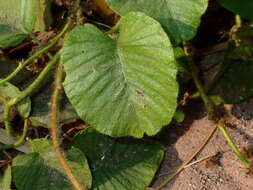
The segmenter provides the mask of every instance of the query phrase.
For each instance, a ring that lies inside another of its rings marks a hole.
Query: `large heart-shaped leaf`
[[[198,27],[200,23],[200,19],[202,15],[206,10],[208,4],[208,0],[107,0],[110,7],[121,15],[124,15],[132,11],[141,11],[154,18],[161,23],[164,28],[169,35],[172,41],[176,44],[178,44],[184,40],[188,40],[192,39],[195,35]]]
[[[73,145],[81,150],[87,157],[90,161],[91,169],[92,167],[93,181],[92,190],[145,190],[146,188],[151,182],[163,158],[164,153],[161,146],[153,142],[133,139],[114,139],[100,134],[91,128],[87,128],[75,137],[73,141]]]
[[[174,58],[173,49],[167,36],[158,22],[147,16],[143,13],[130,13],[121,19],[119,26],[119,34],[114,34],[110,36],[102,32],[94,26],[88,24],[75,28],[69,35],[64,44],[61,61],[64,65],[66,73],[66,78],[63,85],[67,96],[81,118],[89,123],[99,131],[112,136],[127,136],[142,137],[145,133],[149,135],[155,135],[162,127],[170,122],[176,108],[177,103],[178,86],[176,80],[177,67]]]
[[[50,142],[45,139],[38,139],[31,141],[31,143],[34,152],[29,154],[17,156],[13,161],[13,166],[12,166],[14,182],[16,186],[19,190],[29,190],[27,189],[36,190],[44,190],[42,189],[50,190],[72,190],[73,188],[71,184],[68,180],[54,152]],[[73,173],[81,184],[85,183],[89,187],[91,187],[92,180],[88,164],[86,159],[83,153],[79,150],[75,148],[71,148],[66,154],[67,162]]]
[[[231,11],[242,16],[246,18],[253,19],[253,1],[251,0],[218,0],[223,6]]]
[[[38,31],[45,31],[46,27],[50,25],[52,21],[51,14],[50,10],[51,0],[7,0],[9,1],[4,0],[0,0],[0,46],[8,47],[9,46],[14,46],[18,44],[24,40],[33,30]]]

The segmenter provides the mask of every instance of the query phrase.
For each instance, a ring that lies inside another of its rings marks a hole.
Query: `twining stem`
[[[28,119],[25,119],[24,122],[24,126],[23,131],[21,136],[17,141],[12,144],[8,145],[4,145],[0,146],[0,150],[3,150],[12,148],[17,147],[24,143],[26,135],[27,135],[28,127]]]
[[[191,70],[193,80],[204,103],[209,115],[212,116],[216,113],[214,113],[215,111],[213,105],[215,104],[207,95],[202,84],[201,83],[199,79],[196,71],[197,69],[194,63],[192,56],[188,54],[187,49],[185,49],[185,52],[189,58],[189,66]],[[228,143],[231,148],[238,157],[242,162],[245,167],[248,168],[250,167],[250,163],[246,158],[240,151],[239,149],[233,141],[231,137],[228,133],[226,129],[225,130],[225,126],[223,123],[219,122],[218,125],[218,127],[224,137]]]
[[[246,155],[243,155],[239,149],[233,141],[231,137],[227,131],[224,125],[223,124],[219,124],[218,127],[221,132],[227,141],[227,142],[233,151],[238,157],[242,162],[245,168],[249,168],[251,165],[251,164],[247,159],[245,156]]]
[[[29,96],[32,92],[38,88],[49,72],[54,66],[57,62],[59,58],[60,54],[59,51],[53,58],[46,66],[43,70],[31,85],[29,86],[16,97],[6,102],[5,105],[4,109],[3,118],[6,130],[7,135],[10,136],[12,135],[12,129],[10,119],[10,111],[12,107],[21,101],[25,98]]]
[[[191,156],[188,160],[183,163],[175,172],[166,178],[166,180],[156,188],[155,189],[155,190],[159,190],[161,189],[168,183],[176,176],[181,172],[182,172],[187,165],[199,154],[210,140],[216,131],[217,129],[217,127],[215,126],[208,135],[204,141],[198,148]]]
[[[70,22],[67,22],[66,24],[59,34],[53,39],[52,40],[49,44],[35,53],[27,59],[25,61],[21,61],[16,69],[9,75],[5,78],[1,80],[0,79],[0,84],[7,82],[13,78],[29,63],[33,60],[41,55],[41,54],[46,53],[47,53],[49,49],[53,47],[65,33],[68,29],[70,25]]]
[[[61,150],[60,145],[60,141],[58,137],[59,132],[58,130],[59,122],[58,124],[59,112],[59,98],[62,87],[61,85],[63,72],[63,69],[61,64],[59,64],[56,72],[55,85],[55,86],[52,97],[51,104],[51,135],[54,149],[56,153],[56,155],[62,166],[68,178],[73,185],[75,189],[76,190],[87,190],[87,188],[86,186],[82,186],[77,180],[73,174],[71,170],[66,162],[65,157],[64,159],[64,154]]]

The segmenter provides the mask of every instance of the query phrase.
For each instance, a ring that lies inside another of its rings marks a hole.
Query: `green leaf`
[[[18,96],[21,93],[17,87],[8,82],[5,83],[0,85],[0,103],[4,103],[1,100],[10,98],[14,98]],[[22,117],[27,118],[29,116],[31,109],[31,102],[29,97],[26,98],[17,104],[17,109],[19,113]]]
[[[48,127],[50,126],[51,112],[50,106],[51,102],[51,98],[53,91],[53,87],[54,87],[51,81],[50,80],[50,84],[48,83],[41,88],[40,91],[31,97],[32,103],[32,109],[31,114],[29,118],[34,126],[39,126]],[[75,111],[75,110],[66,97],[64,93],[60,99],[59,118],[59,122],[62,123],[67,123],[76,119],[79,118]]]
[[[100,132],[112,136],[127,136],[142,137],[145,133],[149,135],[154,135],[160,131],[162,127],[170,122],[174,114],[177,103],[178,86],[176,80],[177,69],[175,61],[172,47],[168,38],[158,22],[147,16],[143,13],[130,13],[121,19],[119,26],[119,33],[116,40],[114,40],[116,34],[109,36],[90,24],[76,27],[69,35],[64,44],[61,61],[64,65],[66,73],[66,78],[63,84],[67,96],[81,118],[89,123]]]
[[[18,44],[24,40],[33,30],[38,31],[44,31],[52,22],[52,18],[50,10],[51,6],[51,0],[7,0],[9,1],[4,0],[0,0],[0,45],[5,47],[14,46]]]
[[[52,16],[50,11],[51,7],[51,4],[52,0],[22,0],[21,11],[21,21],[24,28],[27,32],[31,33],[33,31],[31,30],[41,31],[45,31],[45,30],[52,22]]]
[[[107,0],[107,2],[111,8],[117,12],[121,15],[124,15],[130,12],[135,11],[139,11],[143,12],[152,17],[161,23],[165,30],[169,35],[173,43],[178,44],[184,40],[188,40],[192,39],[195,35],[198,27],[200,23],[200,19],[203,14],[206,10],[208,4],[208,0],[144,0]]]
[[[0,189],[3,190],[11,190],[11,180],[12,182],[11,168],[12,167],[8,166],[5,171],[3,176],[1,180],[0,178]]]
[[[178,108],[175,113],[173,119],[178,123],[179,123],[183,122],[185,118],[185,114],[183,110],[179,108]]]
[[[89,159],[92,170],[93,180],[92,190],[145,190],[151,182],[163,158],[164,152],[161,146],[153,142],[133,139],[115,139],[108,137],[96,132],[91,128],[87,128],[75,137],[73,141],[73,145],[81,150],[87,157]]]
[[[224,60],[224,64],[221,69],[221,71],[218,76],[215,83],[214,87],[210,90],[209,95],[213,97],[215,101],[220,102],[231,104],[240,102],[252,96],[253,96],[253,84],[252,80],[253,72],[253,44],[252,39],[253,27],[244,27],[239,29],[233,36],[234,40],[230,42],[229,47],[226,53]]]
[[[40,190],[44,189],[49,190],[71,190],[73,189],[71,184],[68,180],[54,152],[51,144],[48,140],[44,139],[35,139],[37,140],[30,141],[34,152],[30,154],[20,155],[15,158],[14,157],[12,169],[13,171],[13,176],[15,184],[19,190],[29,190],[27,189]],[[86,183],[90,188],[92,179],[87,161],[83,153],[79,150],[75,148],[71,148],[66,154],[67,162],[73,173],[77,178],[81,184]]]
[[[17,29],[16,28],[9,25],[6,25],[0,24],[0,46],[6,47],[11,46],[15,46],[22,42],[28,35],[22,32],[21,30]]]
[[[221,5],[222,5],[226,8],[233,12],[242,16],[246,18],[253,19],[253,1],[251,0],[218,0]]]

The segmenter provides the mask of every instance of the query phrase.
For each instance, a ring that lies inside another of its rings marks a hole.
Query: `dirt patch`
[[[187,168],[182,172],[162,190],[253,190],[253,177],[247,169],[242,168],[241,164],[237,157],[234,154],[219,131],[216,131],[216,133],[202,152],[198,156],[195,160],[201,159],[206,156],[218,153],[219,157],[214,162],[204,161]],[[184,123],[181,126],[175,125],[168,129],[168,138],[163,138],[163,143],[166,148],[166,157],[157,175],[153,185],[154,188],[163,181],[169,175],[174,172],[177,167],[184,161],[188,159],[191,155],[202,142],[214,126],[207,118],[206,113],[201,103],[196,102],[188,106],[192,110],[186,110],[187,117]],[[228,130],[237,145],[242,149],[252,147],[253,143],[253,119],[251,114],[253,109],[253,98],[245,102],[231,106],[230,105],[226,106],[229,110],[228,125]],[[245,115],[241,115],[246,112],[247,120],[245,119]]]

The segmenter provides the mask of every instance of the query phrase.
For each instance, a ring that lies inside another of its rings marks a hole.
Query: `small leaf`
[[[71,184],[68,180],[54,152],[50,142],[45,139],[38,139],[31,141],[31,143],[34,152],[30,154],[20,155],[14,158],[12,167],[14,180],[15,184],[19,190],[27,190],[29,189],[40,190],[44,189],[49,190],[71,190],[73,189]],[[73,173],[81,184],[86,183],[90,188],[91,184],[91,176],[87,162],[86,158],[82,152],[75,148],[73,148],[66,153],[67,162]]]
[[[0,178],[0,189],[3,190],[11,190],[11,180],[12,182],[11,168],[12,167],[8,166],[5,171],[3,176],[1,180]]]
[[[116,34],[109,36],[102,32],[94,26],[88,24],[76,27],[69,35],[64,44],[61,61],[64,65],[66,73],[66,78],[63,84],[67,96],[81,118],[90,124],[100,132],[112,136],[127,136],[142,137],[145,133],[149,135],[154,135],[160,131],[162,127],[170,122],[174,114],[177,103],[178,86],[176,80],[177,68],[172,47],[168,38],[159,23],[142,13],[130,13],[120,20],[118,38],[114,40]]]
[[[121,15],[125,15],[130,12],[135,11],[139,11],[143,12],[152,17],[161,23],[165,30],[169,35],[173,43],[178,44],[184,40],[188,40],[192,39],[195,35],[198,27],[200,23],[200,19],[202,15],[206,10],[208,4],[208,0],[144,0],[107,0],[107,2],[111,8],[117,12]]]
[[[178,123],[179,123],[183,122],[185,118],[185,114],[183,110],[179,108],[178,108],[175,113],[173,119]]]
[[[253,1],[251,0],[242,0],[244,1],[236,0],[218,0],[221,5],[222,5],[226,8],[233,12],[242,16],[249,19],[253,19]]]
[[[14,98],[18,96],[21,93],[17,87],[8,82],[5,83],[0,85],[0,101],[4,99],[10,98]],[[17,109],[19,113],[22,117],[27,118],[29,116],[31,109],[31,102],[29,97],[26,98],[17,104]],[[0,103],[4,103],[2,102],[0,102]]]
[[[114,139],[98,133],[91,128],[87,128],[75,137],[73,141],[73,145],[83,151],[83,152],[90,161],[91,169],[92,167],[93,181],[92,190],[145,190],[151,182],[163,158],[164,153],[162,148],[157,144],[153,142],[133,139]]]

